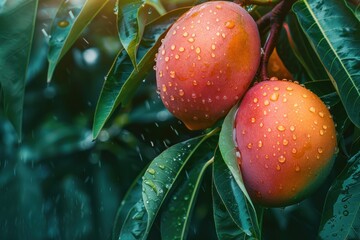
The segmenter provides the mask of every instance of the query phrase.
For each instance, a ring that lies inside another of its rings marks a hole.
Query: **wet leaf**
[[[128,239],[126,238],[135,228],[137,234],[131,234],[137,239],[146,239],[150,231],[152,225],[157,215],[160,208],[173,185],[179,176],[185,165],[189,160],[207,139],[217,134],[218,130],[216,129],[205,135],[194,138],[174,145],[163,152],[153,160],[147,169],[143,177],[142,190],[142,199],[136,204],[132,210],[137,217],[128,215],[121,230],[119,239],[120,238]],[[147,222],[146,226],[142,223],[145,221]]]
[[[99,12],[106,4],[110,0],[79,0],[75,1],[63,1],[57,13],[52,26],[50,34],[49,48],[48,59],[49,63],[48,74],[47,78],[49,83],[51,81],[55,68],[58,63],[61,59],[72,46],[86,27]]]
[[[322,1],[308,0],[310,1],[299,1],[294,4],[293,8],[302,27],[317,54],[327,71],[328,75],[339,94],[349,117],[356,126],[360,127],[360,113],[359,109],[360,101],[360,57],[359,53],[360,45],[360,25],[359,21],[343,1],[332,0]]]
[[[234,221],[227,210],[216,189],[214,185],[213,185],[212,189],[213,199],[213,210],[215,226],[218,238],[224,240],[240,239],[244,239],[246,238],[246,234],[244,232]]]
[[[165,210],[163,211],[161,219],[161,235],[163,240],[170,239],[168,240],[177,239],[186,239],[191,220],[193,208],[196,202],[198,192],[201,186],[201,182],[206,169],[213,163],[214,146],[216,146],[218,138],[212,138],[203,143],[191,158],[196,162],[194,167],[190,170],[188,175],[186,176],[181,185],[173,194]]]
[[[287,16],[282,29],[279,41],[278,40],[277,48],[278,52],[286,67],[293,73],[294,79],[292,79],[303,83],[306,81],[315,80],[324,80],[329,78],[325,70],[315,52],[312,48],[310,43],[303,31],[294,13],[290,12]]]
[[[94,118],[93,133],[93,137],[96,138],[104,125],[116,108],[127,104],[131,100],[142,81],[155,64],[153,60],[160,44],[161,44],[160,39],[164,36],[166,31],[175,20],[189,9],[187,8],[181,8],[168,13],[160,17],[147,25],[144,31],[144,35],[140,44],[137,57],[138,65],[138,71],[135,70],[128,55],[124,49],[121,50],[115,60],[105,80],[97,105]]]
[[[137,68],[137,64],[136,59],[137,51],[145,29],[145,25],[153,20],[160,15],[158,13],[164,14],[165,10],[159,1],[150,1],[128,0],[118,0],[117,4],[119,33],[120,40],[124,48],[129,56],[132,63],[135,68]]]
[[[136,239],[147,239],[142,236],[144,236],[148,220],[148,216],[145,207],[143,200],[142,199],[137,202],[136,201],[135,205],[131,207],[129,212],[124,220],[124,224],[120,232],[119,239],[135,240]]]
[[[25,90],[25,83],[28,65],[33,38],[38,1],[34,0],[21,0],[17,1],[6,1],[0,5],[0,70],[0,100],[2,103],[5,114],[14,127],[20,139],[21,139],[22,129],[23,107]]]
[[[127,217],[132,216],[134,216],[135,211],[141,212],[141,210],[146,210],[140,206],[143,205],[142,201],[138,203],[142,196],[142,181],[141,177],[142,177],[145,171],[145,169],[141,173],[134,181],[128,190],[126,194],[122,200],[116,214],[112,235],[112,239],[115,240],[119,239],[120,232]],[[142,221],[145,223],[146,225],[146,221]],[[131,209],[130,211],[128,210]],[[141,226],[141,221],[140,224]]]
[[[261,231],[258,222],[256,213],[243,192],[238,185],[234,177],[224,161],[219,150],[215,154],[213,173],[214,184],[216,191],[233,222],[236,224],[237,228],[233,229],[233,231],[239,233],[239,230],[244,239],[250,238],[254,238],[261,239]],[[224,227],[226,233],[230,223],[231,224],[230,219],[227,224],[224,226],[220,223],[218,223],[217,230],[218,234],[222,232],[222,227]],[[223,215],[223,213],[219,215]]]
[[[248,200],[254,211],[256,211],[249,196],[244,185],[236,155],[237,147],[235,146],[235,142],[233,138],[235,129],[234,128],[234,122],[237,111],[238,106],[236,104],[229,112],[224,120],[220,134],[219,144],[219,148],[224,161],[231,172],[236,182],[245,196]]]
[[[357,239],[360,235],[360,168],[360,152],[359,152],[351,158],[348,165],[337,178],[331,187],[327,195],[322,216],[320,227],[319,235],[321,239]]]

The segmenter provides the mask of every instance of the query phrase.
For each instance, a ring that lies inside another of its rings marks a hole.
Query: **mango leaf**
[[[287,16],[283,26],[277,46],[278,53],[282,60],[285,66],[292,72],[295,79],[294,80],[304,83],[305,81],[314,80],[319,80],[328,79],[328,76],[325,70],[317,56],[315,52],[312,48],[309,41],[300,26],[295,14],[291,11]]]
[[[219,239],[224,240],[241,239],[245,239],[246,235],[242,229],[235,223],[233,219],[230,215],[219,195],[214,185],[213,185],[212,189],[213,201],[213,212],[216,232]]]
[[[255,212],[255,208],[250,198],[244,185],[242,177],[236,155],[237,149],[233,137],[235,129],[234,128],[234,121],[237,111],[238,106],[236,104],[229,112],[225,118],[222,127],[220,134],[219,141],[219,148],[224,161],[231,172],[236,182],[247,199],[252,207]]]
[[[198,192],[201,186],[201,181],[206,170],[213,162],[213,156],[207,156],[209,155],[213,155],[214,144],[210,142],[207,142],[206,146],[201,146],[201,151],[195,153],[200,156],[193,156],[196,163],[187,176],[181,185],[172,196],[167,207],[162,214],[161,221],[161,235],[164,240],[182,239],[186,239],[191,220],[192,213],[197,197]]]
[[[173,185],[178,178],[184,167],[189,160],[194,155],[196,151],[202,152],[201,148],[204,143],[210,138],[217,135],[218,130],[216,129],[203,136],[197,137],[174,145],[163,152],[153,160],[147,169],[143,177],[142,188],[142,198],[131,208],[129,213],[125,220],[118,239],[146,239],[150,231],[152,225],[157,215],[159,210],[170,191]]]
[[[359,152],[351,158],[348,165],[336,179],[328,192],[325,203],[320,226],[319,235],[321,239],[357,239],[360,235],[360,168],[360,152]]]
[[[224,161],[219,151],[216,151],[214,163],[213,172],[214,185],[219,196],[232,220],[237,226],[236,230],[240,229],[243,239],[250,238],[254,238],[261,239],[261,231],[257,219],[256,213],[247,199],[245,195],[242,191],[238,185],[231,172]],[[218,234],[221,230],[221,225],[217,226]]]
[[[110,116],[119,105],[126,105],[131,99],[144,78],[152,68],[154,64],[153,60],[158,49],[161,43],[160,40],[173,22],[190,8],[181,8],[168,13],[160,17],[147,25],[144,31],[144,35],[139,46],[137,58],[139,63],[138,66],[138,71],[134,69],[129,56],[124,49],[121,50],[115,60],[106,78],[102,89],[100,95],[95,112],[93,130],[93,138],[97,137],[100,131]]]
[[[118,18],[118,24],[119,28],[118,30],[121,43],[129,56],[134,67],[137,68],[136,57],[137,51],[145,29],[145,25],[153,20],[159,16],[158,13],[164,14],[165,10],[159,1],[130,0],[118,0],[117,4]]]
[[[26,74],[27,72],[35,25],[35,21],[38,4],[38,0],[20,0],[18,1],[6,1],[0,5],[0,70],[0,99],[3,104],[5,114],[8,118],[17,132],[21,141],[22,124]]]
[[[112,235],[112,239],[115,240],[119,239],[120,232],[124,222],[126,218],[131,212],[131,210],[129,213],[129,209],[133,209],[135,204],[141,199],[142,193],[141,194],[142,188],[142,181],[141,177],[142,177],[145,171],[145,169],[141,173],[134,181],[128,190],[119,206],[118,210],[116,214]],[[135,235],[136,233],[136,228],[135,231]]]
[[[328,74],[344,105],[349,117],[356,126],[360,127],[360,56],[359,52],[360,46],[360,23],[351,11],[345,4],[344,1],[332,0],[323,1],[307,0],[296,2],[293,7],[298,19],[312,46],[321,60],[323,65],[326,69]]]
[[[57,13],[55,18],[50,32],[50,36],[48,58],[49,64],[47,80],[49,82],[51,81],[55,68],[61,59],[71,47],[78,38],[81,33],[92,20],[98,13],[106,4],[110,0],[79,0],[75,1],[63,1]]]

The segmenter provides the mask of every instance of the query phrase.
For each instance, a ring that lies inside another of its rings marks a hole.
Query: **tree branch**
[[[267,72],[267,67],[271,53],[272,53],[275,47],[280,33],[281,27],[288,12],[290,11],[291,7],[296,0],[283,0],[275,6],[272,11],[266,14],[257,21],[258,28],[260,33],[263,33],[268,27],[270,24],[270,33],[263,47],[264,51],[261,61],[260,69],[261,79],[263,81],[269,79]]]

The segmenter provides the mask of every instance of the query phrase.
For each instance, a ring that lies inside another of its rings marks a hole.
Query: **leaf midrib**
[[[357,92],[358,96],[360,96],[360,92],[359,89],[357,89],[355,84],[352,78],[351,79],[351,74],[350,74],[345,66],[342,61],[342,60],[337,53],[333,47],[323,28],[321,26],[310,6],[310,5],[307,0],[304,0],[304,4],[305,4],[308,10],[322,34],[323,35],[325,40],[336,57],[340,63],[342,67],[352,84],[355,88]],[[331,74],[330,71],[329,73]]]

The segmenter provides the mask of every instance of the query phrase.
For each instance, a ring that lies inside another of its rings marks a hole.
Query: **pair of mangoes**
[[[156,57],[156,71],[157,85],[162,100],[167,109],[183,122],[189,129],[196,130],[208,128],[225,116],[232,107],[240,101],[235,121],[234,137],[239,152],[238,159],[245,186],[254,201],[267,206],[282,206],[298,202],[314,191],[325,179],[331,169],[336,146],[336,133],[334,123],[328,109],[318,96],[300,85],[290,81],[274,78],[256,84],[249,89],[259,66],[261,55],[261,44],[257,26],[252,17],[241,7],[235,3],[222,1],[212,1],[193,7],[175,22],[163,40]]]

